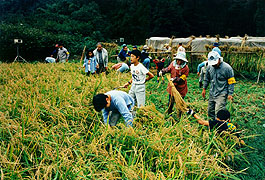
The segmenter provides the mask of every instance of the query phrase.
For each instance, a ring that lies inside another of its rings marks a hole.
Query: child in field
[[[166,68],[162,69],[162,73],[166,73],[170,72],[171,74],[171,82],[172,80],[177,90],[180,94],[183,99],[186,95],[188,90],[187,83],[187,77],[189,73],[189,69],[187,64],[188,60],[186,58],[186,53],[184,52],[178,52],[176,56],[174,57],[174,61]],[[169,103],[168,114],[171,114],[172,112],[173,106],[175,101],[173,96],[171,94],[171,87],[169,83],[167,89],[167,90],[169,94]]]
[[[93,104],[96,111],[102,111],[104,122],[105,124],[109,124],[111,126],[116,126],[117,122],[120,118],[122,115],[123,117],[127,127],[132,127],[133,123],[134,113],[133,109],[134,105],[134,101],[132,97],[126,93],[122,91],[113,90],[108,92],[104,94],[97,94],[97,95],[93,97]]]
[[[132,84],[131,88],[129,92],[129,95],[131,95],[137,104],[138,107],[145,106],[145,84],[146,82],[154,77],[154,75],[145,68],[139,61],[141,56],[141,52],[138,50],[133,50],[131,53],[131,63],[130,70],[131,68],[132,79],[125,84],[124,87],[126,88],[131,84]],[[147,79],[146,76],[146,75],[148,75]]]
[[[160,56],[159,55],[158,59],[154,59],[153,61],[156,65],[157,73],[157,82],[159,82],[159,78],[161,75],[160,71],[164,68],[164,65],[165,59]],[[164,79],[163,82],[164,84]]]
[[[224,109],[222,109],[217,112],[216,119],[215,119],[208,121],[203,120],[198,116],[196,114],[192,109],[189,109],[187,112],[188,115],[192,115],[195,119],[196,118],[199,124],[207,126],[211,129],[210,130],[216,129],[218,133],[220,133],[224,131],[233,132],[237,131],[236,130],[236,126],[231,123],[230,117],[230,113],[228,110]],[[244,144],[244,142],[245,141],[241,140],[241,144]],[[237,134],[235,135],[239,138],[240,136]]]
[[[97,67],[98,69],[98,64],[95,57],[93,53],[93,50],[89,50],[87,53],[86,57],[84,61],[83,67],[85,68],[85,71],[88,76],[91,74],[89,73],[94,74],[95,74]]]

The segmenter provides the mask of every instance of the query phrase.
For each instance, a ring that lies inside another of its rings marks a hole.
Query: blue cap
[[[126,47],[128,45],[124,44],[123,43],[122,47]]]
[[[219,45],[216,41],[213,45],[213,46],[218,47]]]
[[[137,48],[136,44],[135,46],[134,44],[133,48]]]

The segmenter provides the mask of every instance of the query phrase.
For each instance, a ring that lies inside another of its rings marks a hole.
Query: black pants
[[[103,63],[101,63],[100,62],[99,67],[97,70],[97,74],[104,72],[105,72],[105,68]]]

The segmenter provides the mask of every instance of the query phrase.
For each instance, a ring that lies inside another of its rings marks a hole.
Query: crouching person
[[[190,108],[187,112],[188,115],[192,115],[196,120],[197,118],[197,122],[202,125],[207,126],[211,129],[210,130],[216,129],[217,131],[217,133],[221,133],[224,131],[226,131],[232,133],[232,132],[236,132],[236,126],[231,123],[230,117],[230,113],[228,110],[224,109],[219,110],[215,119],[208,121],[203,120],[191,109]],[[240,138],[240,143],[244,145],[245,144],[243,140],[241,139]],[[240,137],[240,136],[237,132],[237,134],[235,134],[239,139]]]
[[[133,98],[129,95],[126,93],[122,91],[113,90],[108,92],[104,94],[97,94],[97,95],[93,97],[93,104],[96,111],[102,111],[104,122],[105,124],[109,124],[111,126],[116,126],[117,122],[120,118],[122,116],[124,117],[125,123],[127,127],[132,127],[133,123],[133,108],[135,104]]]

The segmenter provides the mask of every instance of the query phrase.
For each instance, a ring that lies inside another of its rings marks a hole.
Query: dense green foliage
[[[0,61],[13,60],[16,55],[16,49],[13,43],[13,38],[20,38],[24,40],[24,44],[21,47],[21,55],[28,60],[39,60],[50,55],[53,45],[61,40],[69,50],[73,59],[73,55],[80,55],[85,44],[90,48],[95,46],[96,42],[101,41],[111,41],[124,36],[126,43],[137,44],[143,44],[146,38],[153,36],[167,36],[186,37],[192,35],[217,35],[215,34],[234,36],[238,35],[265,36],[265,20],[264,16],[265,12],[265,4],[263,0],[219,0],[213,1],[203,0],[199,1],[195,0],[173,0],[169,1],[159,0],[100,0],[96,1],[78,0],[48,0],[44,1],[38,0],[4,0],[0,2]]]

